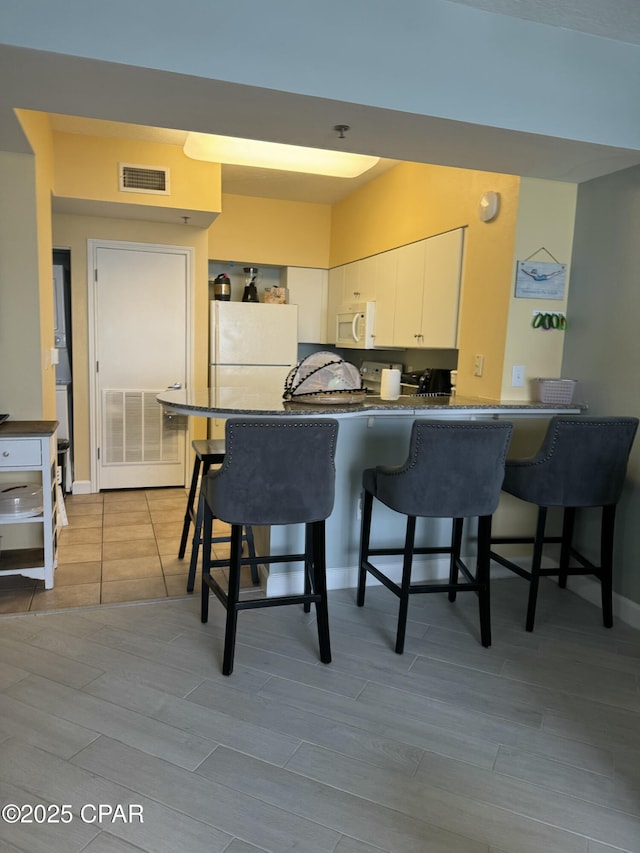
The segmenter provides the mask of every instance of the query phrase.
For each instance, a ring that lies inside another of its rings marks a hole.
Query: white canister
[[[383,369],[381,375],[381,388],[380,397],[384,400],[397,400],[400,396],[400,384],[401,372],[397,369]]]

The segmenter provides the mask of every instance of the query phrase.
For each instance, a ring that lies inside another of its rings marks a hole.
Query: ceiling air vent
[[[119,191],[169,195],[169,169],[127,164],[119,164]]]

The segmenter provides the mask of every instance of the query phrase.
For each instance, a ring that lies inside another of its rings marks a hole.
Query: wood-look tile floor
[[[18,575],[0,577],[0,614],[34,611],[46,611],[180,596],[185,594],[191,547],[191,539],[183,560],[177,558],[188,493],[182,488],[107,492],[90,495],[68,495],[63,499],[69,524],[59,530],[58,564],[52,590],[45,590],[43,581],[35,581]],[[222,559],[230,553],[228,545],[221,543],[214,547],[214,556]],[[217,536],[228,535],[228,526],[216,521],[214,531]]]
[[[486,650],[479,645],[475,596],[461,594],[453,605],[442,594],[412,598],[405,654],[393,653],[397,601],[382,586],[368,588],[365,608],[356,608],[353,589],[329,592],[333,663],[319,663],[314,618],[297,606],[240,613],[235,668],[230,678],[220,675],[224,611],[213,598],[209,624],[200,624],[197,597],[79,609],[56,613],[31,612],[0,618],[0,719],[2,804],[69,805],[71,822],[46,824],[0,822],[0,850],[36,853],[261,853],[606,853],[640,851],[640,633],[619,622],[609,631],[602,627],[598,609],[548,581],[542,583],[535,633],[524,632],[525,582],[511,577],[492,583],[493,646]],[[92,821],[98,804],[140,807],[144,822],[116,820]]]

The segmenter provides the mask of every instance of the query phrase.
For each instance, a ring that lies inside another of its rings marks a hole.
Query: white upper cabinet
[[[397,279],[393,339],[393,345],[410,348],[418,347],[423,345],[420,340],[422,307],[423,301],[425,257],[425,241],[420,241],[397,249]]]
[[[457,339],[464,229],[460,228],[448,232],[334,268],[329,271],[327,310],[327,342],[335,343],[335,318],[341,304],[370,301],[376,302],[375,321],[375,346],[382,348],[427,348],[448,349],[457,347]]]
[[[363,301],[360,289],[360,262],[355,262],[344,265],[343,303],[350,303]]]
[[[327,317],[326,336],[326,342],[335,344],[336,334],[336,317],[339,310],[344,301],[344,288],[345,266],[343,265],[329,269],[328,284]]]
[[[457,335],[463,243],[463,229],[457,229],[398,249],[397,266],[397,280],[393,342],[396,347],[455,348],[457,344]]]
[[[327,333],[328,329],[327,317],[328,303],[328,271],[324,269],[293,267],[287,267],[284,272],[284,285],[288,288],[289,303],[298,305],[298,343],[328,343]]]
[[[423,337],[422,345],[434,348],[456,348],[457,342],[463,239],[464,229],[457,229],[426,240],[424,292],[422,306],[422,320],[421,333]]]
[[[396,292],[398,280],[398,250],[393,250],[382,253],[366,259],[362,262],[367,264],[367,273],[373,283],[373,289],[371,299],[376,302],[375,325],[375,347],[394,347],[393,339],[396,304]]]

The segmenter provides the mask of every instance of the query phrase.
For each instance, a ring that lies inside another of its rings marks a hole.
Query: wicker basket
[[[571,379],[562,379],[540,378],[537,380],[538,386],[538,397],[540,402],[552,404],[569,404],[572,402],[577,380]]]

